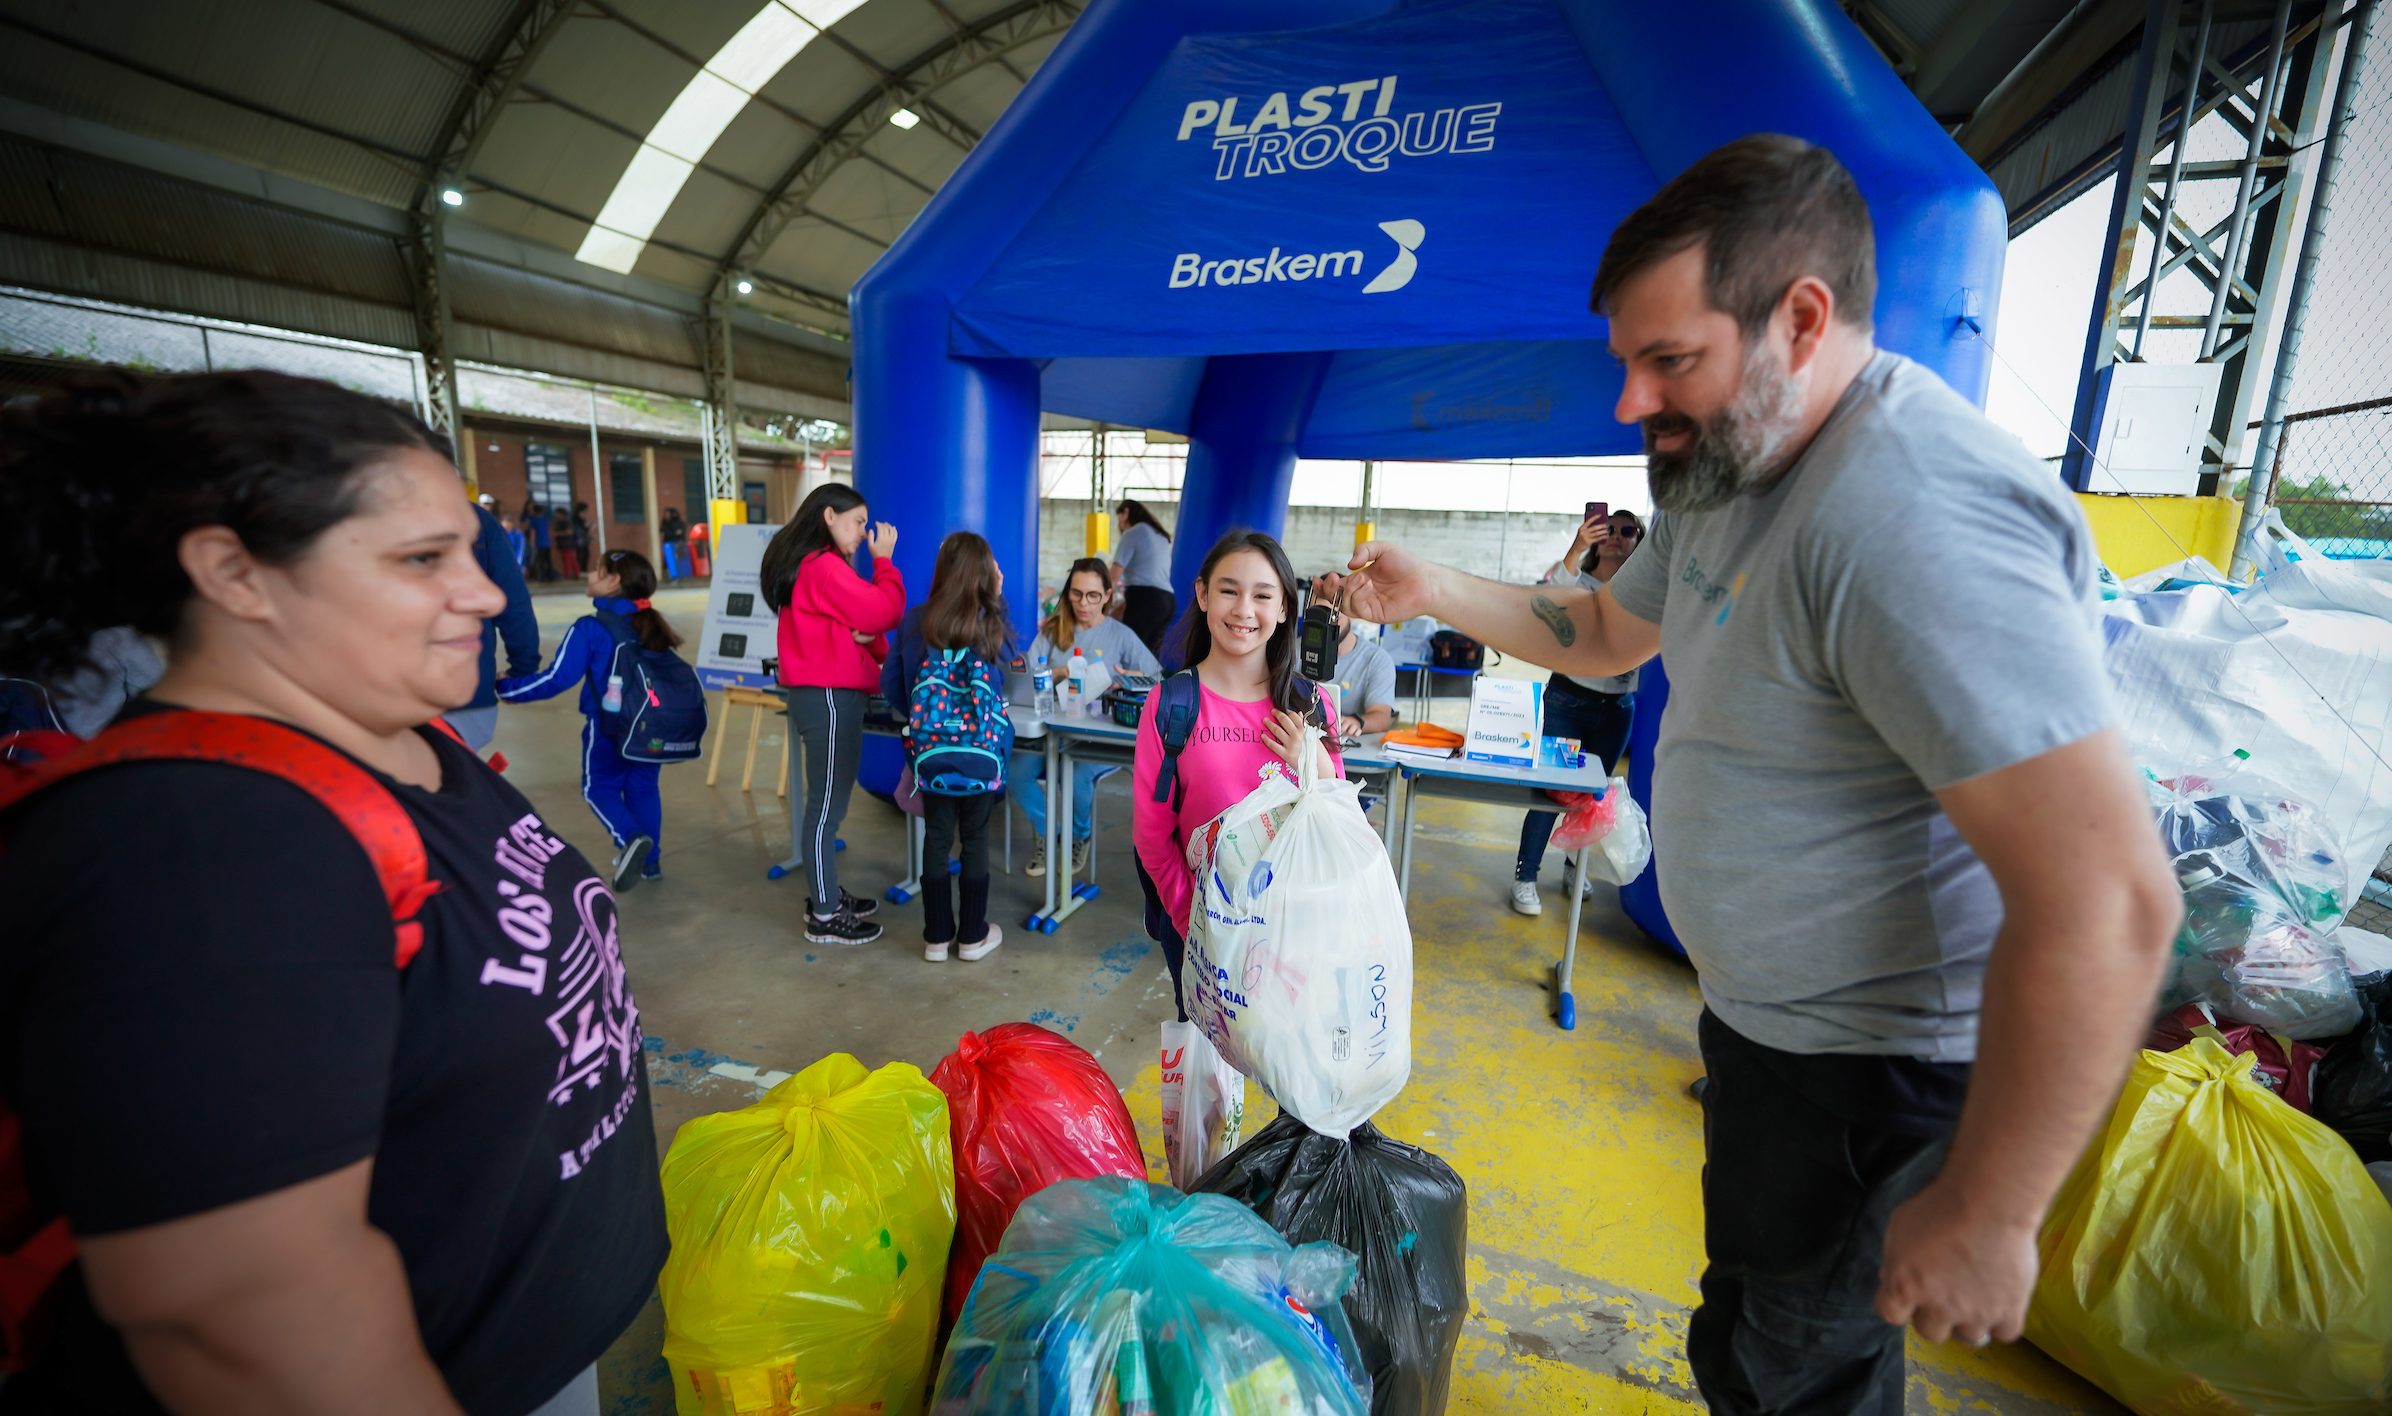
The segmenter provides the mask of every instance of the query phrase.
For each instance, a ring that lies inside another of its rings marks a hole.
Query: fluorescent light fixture
[[[741,295],[747,295],[752,293],[753,287],[752,282],[743,278],[736,283],[736,291]]]
[[[917,126],[920,121],[919,116],[907,108],[899,108],[890,115],[889,122],[901,130],[910,130]]]
[[[455,187],[445,187],[440,194],[441,201],[452,208],[464,205],[465,198],[463,193]]]
[[[690,174],[749,100],[821,33],[860,5],[863,0],[767,0],[691,79],[646,136],[617,183],[576,255],[579,260],[628,274]],[[462,204],[462,194],[444,196],[451,205]]]

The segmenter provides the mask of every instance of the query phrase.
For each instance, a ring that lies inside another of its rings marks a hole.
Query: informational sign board
[[[711,587],[696,659],[696,671],[703,686],[713,690],[736,686],[768,688],[775,682],[762,661],[777,656],[777,615],[765,603],[760,584],[760,567],[765,549],[780,528],[776,525],[736,524],[720,526],[714,553]]]
[[[1474,681],[1467,725],[1465,755],[1468,760],[1526,768],[1536,765],[1541,727],[1542,683],[1534,680],[1480,677]]]

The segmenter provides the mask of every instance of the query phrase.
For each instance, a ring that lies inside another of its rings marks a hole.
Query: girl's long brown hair
[[[657,589],[657,578],[652,562],[636,551],[617,549],[606,552],[601,561],[602,568],[619,579],[621,598],[637,601],[651,597]],[[626,621],[644,648],[667,651],[676,649],[683,641],[659,612],[650,608],[635,611]]]
[[[1000,663],[1007,657],[1012,637],[1008,611],[1000,590],[997,561],[988,542],[975,532],[956,531],[943,540],[935,564],[932,583],[920,623],[924,641],[933,649],[971,648],[989,663]]]
[[[1074,562],[1068,572],[1054,612],[1039,626],[1040,630],[1048,639],[1054,653],[1068,656],[1075,642],[1077,625],[1070,599],[1072,580],[1084,572],[1095,575],[1109,595],[1114,586],[1109,565],[1102,558],[1086,557]]]

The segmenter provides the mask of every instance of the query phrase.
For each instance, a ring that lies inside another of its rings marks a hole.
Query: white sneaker
[[[925,942],[922,954],[926,960],[932,962],[945,962],[950,956],[951,944],[947,941]]]
[[[984,939],[975,943],[963,943],[956,946],[957,957],[966,962],[979,961],[1001,946],[1003,936],[1001,928],[992,922]]]
[[[1509,902],[1516,913],[1531,917],[1540,915],[1542,907],[1537,885],[1535,881],[1514,881]]]

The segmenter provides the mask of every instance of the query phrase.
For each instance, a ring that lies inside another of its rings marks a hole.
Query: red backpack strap
[[[124,720],[87,742],[77,742],[28,766],[14,766],[0,783],[1,810],[61,780],[100,767],[146,761],[188,761],[220,763],[262,772],[302,789],[340,820],[366,852],[384,894],[394,927],[396,967],[406,969],[422,946],[422,928],[416,915],[441,884],[429,878],[428,860],[419,831],[402,806],[372,774],[344,754],[295,729],[257,717],[179,709]]]

